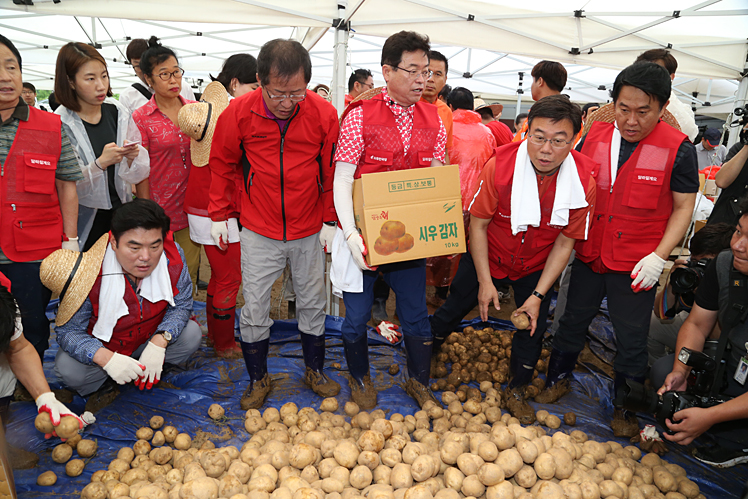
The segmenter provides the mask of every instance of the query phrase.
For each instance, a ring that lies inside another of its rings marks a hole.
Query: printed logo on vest
[[[51,166],[52,164],[50,161],[39,159],[30,158],[29,160],[31,164],[37,164],[47,166]]]
[[[661,181],[659,177],[654,175],[644,175],[640,174],[636,176],[638,181],[657,183],[660,183]]]

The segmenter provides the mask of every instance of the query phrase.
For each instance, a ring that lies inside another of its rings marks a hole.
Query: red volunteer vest
[[[346,112],[360,105],[363,110],[363,128],[364,146],[354,178],[359,178],[364,174],[427,167],[431,165],[435,143],[439,132],[441,123],[436,106],[422,102],[416,102],[414,112],[410,146],[406,154],[393,113],[387,107],[381,93],[371,99],[354,102],[347,108]]]
[[[577,257],[588,264],[600,258],[606,269],[619,272],[630,272],[639,260],[655,250],[663,236],[673,208],[673,203],[670,182],[675,157],[678,149],[687,136],[661,121],[647,137],[640,141],[631,157],[618,169],[613,186],[611,186],[610,148],[614,125],[595,121],[586,138],[581,152],[600,165],[597,177],[597,198],[592,226],[587,240],[576,244]]]
[[[114,328],[112,336],[109,342],[103,344],[104,347],[114,352],[129,356],[141,345],[150,339],[156,331],[164,316],[168,305],[167,301],[152,303],[143,298],[142,308],[135,292],[129,282],[125,286],[124,299],[129,311],[128,315],[119,319]],[[164,243],[164,248],[168,262],[168,270],[174,295],[178,295],[177,283],[183,267],[183,263],[173,239],[173,234],[169,231]],[[98,320],[99,314],[99,297],[102,276],[100,272],[89,294],[90,299],[93,309],[88,328],[88,334],[92,334],[94,326]]]
[[[61,121],[58,115],[31,108],[28,121],[19,121],[18,129],[7,157],[0,170],[0,248],[9,259],[16,262],[25,262],[43,259],[61,247],[63,232],[62,218],[55,183],[55,174],[61,150]]]
[[[495,150],[496,165],[494,183],[499,204],[487,230],[490,269],[492,277],[499,279],[506,278],[516,280],[543,269],[556,239],[564,227],[550,225],[552,210],[555,197],[557,174],[550,178],[551,184],[540,200],[541,218],[539,227],[528,227],[527,231],[512,235],[510,218],[511,214],[511,191],[517,151],[522,142],[513,142]],[[581,182],[587,192],[591,176],[596,166],[590,159],[575,151],[571,151],[578,171]]]

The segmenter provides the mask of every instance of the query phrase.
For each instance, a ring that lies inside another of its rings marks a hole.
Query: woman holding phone
[[[81,251],[86,251],[104,234],[110,230],[110,224],[113,210],[132,199],[132,185],[147,179],[149,167],[148,153],[136,143],[127,142],[126,136],[130,119],[129,113],[112,95],[106,62],[96,49],[87,44],[71,42],[62,47],[58,54],[56,65],[55,94],[60,105],[55,112],[61,116],[62,124],[79,156],[84,179],[76,183],[79,205],[78,223],[79,245]]]

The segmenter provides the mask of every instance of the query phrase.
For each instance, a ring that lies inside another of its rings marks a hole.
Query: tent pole
[[[333,25],[335,31],[334,59],[332,89],[332,103],[340,115],[343,112],[346,92],[346,73],[348,30],[348,24],[340,25],[340,21],[344,20],[346,16],[347,0],[340,0],[338,3],[338,20],[333,21]]]
[[[524,72],[518,72],[519,78],[517,93],[517,100],[516,105],[515,120],[518,115],[521,114],[521,105],[523,90],[522,88]]]
[[[734,102],[733,109],[740,107],[746,107],[748,104],[748,77],[744,76],[739,80],[739,84]],[[742,127],[735,126],[729,129],[729,136],[727,145],[728,149],[739,140],[739,137]],[[734,122],[734,117],[731,112],[730,116]],[[725,124],[729,126],[730,122]]]

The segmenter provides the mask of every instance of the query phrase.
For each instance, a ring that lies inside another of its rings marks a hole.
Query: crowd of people
[[[719,445],[697,449],[696,458],[719,467],[747,461],[746,314],[733,314],[748,276],[747,131],[729,152],[720,143],[720,131],[707,129],[699,145],[692,111],[671,93],[677,62],[667,49],[648,50],[616,77],[609,104],[588,103],[581,107],[563,94],[568,75],[562,63],[542,60],[532,69],[531,111],[516,116],[513,130],[501,120],[503,105],[486,103],[467,88],[447,86],[449,59],[432,49],[427,36],[403,30],[386,39],[381,56],[383,87],[376,87],[371,71],[357,68],[350,76],[345,110],[340,115],[330,103],[328,86],[309,87],[313,70],[308,51],[297,41],[278,39],[264,43],[257,58],[245,53],[230,56],[196,102],[176,53],[155,39],[130,41],[126,54],[140,80],[113,99],[106,60],[89,44],[69,42],[59,52],[56,67],[54,113],[37,108],[35,88],[22,80],[22,57],[11,41],[0,35],[0,211],[0,348],[8,362],[0,364],[0,418],[5,422],[16,379],[57,425],[61,415],[75,415],[51,392],[40,366],[51,337],[45,311],[53,292],[57,297],[55,371],[65,386],[87,399],[87,410],[105,405],[130,381],[141,390],[151,390],[171,366],[185,363],[202,343],[202,330],[191,318],[202,248],[212,269],[206,298],[207,342],[219,357],[244,360],[250,381],[238,402],[243,410],[262,407],[274,386],[268,368],[272,284],[284,274],[294,294],[307,387],[323,398],[338,395],[341,385],[325,374],[325,252],[355,276],[342,291],[345,315],[341,330],[352,400],[368,411],[378,404],[368,358],[367,322],[393,332],[385,305],[392,289],[408,364],[405,389],[420,407],[437,400],[429,386],[431,359],[465,316],[478,305],[482,320],[509,294],[531,324],[512,335],[511,378],[503,394],[507,409],[525,425],[535,421],[526,390],[546,339],[553,286],[560,284],[547,377],[536,402],[553,403],[573,389],[570,379],[590,326],[605,296],[616,339],[614,394],[630,381],[643,383],[648,375],[659,392],[685,389],[689,368],[678,354],[682,347],[702,351],[711,340],[724,357],[725,403],[682,410],[668,420],[664,439],[686,445],[708,429]],[[352,195],[354,179],[372,173],[458,164],[469,252],[369,267],[368,248],[356,225]],[[699,287],[682,291],[678,280],[657,289],[665,264],[688,230],[699,189],[699,171],[721,166],[714,179],[722,191],[708,224],[690,240],[691,261],[676,261],[675,269],[701,268]],[[635,413],[619,406],[610,424],[616,436],[636,437],[641,429]],[[238,287],[244,294],[237,344],[234,328]],[[429,316],[426,298],[439,308]]]

